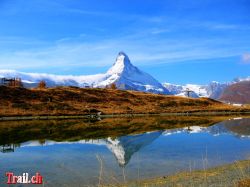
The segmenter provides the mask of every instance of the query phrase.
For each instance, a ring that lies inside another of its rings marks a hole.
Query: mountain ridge
[[[222,101],[230,103],[241,104],[250,104],[250,80],[242,80],[244,81],[237,82],[232,84],[225,89],[223,93],[219,99]]]
[[[108,87],[112,84],[116,84],[117,88],[127,90],[131,90],[147,92],[167,94],[171,93],[160,83],[150,75],[142,71],[135,66],[131,63],[129,57],[123,52],[119,52],[115,62],[113,65],[106,73],[93,75],[84,75],[80,76],[66,75],[67,76],[59,75],[48,74],[28,73],[20,72],[13,70],[0,70],[0,77],[10,78],[15,77],[21,78],[23,82],[26,87],[36,87],[40,81],[45,81],[48,87],[63,86],[91,87],[98,88],[103,88]]]
[[[220,83],[216,81],[212,81],[212,82],[206,85],[190,84],[183,85],[179,85],[168,83],[163,83],[163,86],[167,88],[172,94],[178,96],[187,97],[187,90],[191,91],[189,97],[197,98],[200,97],[206,97],[218,100],[224,102],[232,104],[250,104],[250,77],[245,77],[247,78],[236,78],[234,79],[230,82]]]
[[[132,64],[127,54],[121,51],[118,55],[113,65],[109,68],[107,72],[102,74],[73,76],[75,75],[57,75],[41,73],[28,73],[20,72],[13,70],[0,70],[0,78],[11,78],[16,77],[21,78],[23,82],[25,87],[30,88],[37,87],[40,81],[45,81],[47,86],[47,87],[66,86],[74,86],[84,88],[88,87],[97,88],[104,88],[109,87],[114,83],[118,89],[125,90],[131,90],[161,94],[174,95],[184,97],[194,97],[192,98],[206,97],[218,100],[225,100],[223,95],[225,91],[228,87],[232,87],[232,85],[245,81],[250,81],[250,77],[244,78],[236,78],[230,82],[222,83],[214,81],[206,85],[190,84],[183,85],[179,85],[168,83],[164,83],[162,84],[149,74],[142,71],[138,68]],[[226,102],[234,102],[235,100],[226,99]],[[245,94],[249,92],[244,92]],[[242,102],[245,103],[245,100]]]

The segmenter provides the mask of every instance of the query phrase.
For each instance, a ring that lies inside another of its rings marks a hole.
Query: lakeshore
[[[238,161],[231,164],[228,164],[212,168],[208,168],[200,170],[193,171],[190,167],[190,171],[177,173],[173,175],[166,176],[138,181],[133,182],[116,186],[128,187],[132,187],[136,186],[140,187],[144,186],[151,187],[162,187],[179,186],[183,187],[196,186],[217,186],[226,187],[230,186],[235,187],[245,187],[250,186],[250,160],[245,160],[241,161]],[[112,186],[111,184],[106,186]]]

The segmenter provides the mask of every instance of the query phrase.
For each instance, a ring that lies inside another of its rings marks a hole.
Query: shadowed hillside
[[[230,86],[226,88],[221,97],[220,100],[235,103],[250,104],[250,81],[244,81],[240,82],[233,84]]]

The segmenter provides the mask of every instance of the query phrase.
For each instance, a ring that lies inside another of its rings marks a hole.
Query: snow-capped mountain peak
[[[125,71],[129,71],[131,69],[135,68],[131,63],[129,57],[123,52],[119,52],[118,57],[117,55],[116,61],[113,65],[108,71],[107,74],[120,74]]]
[[[150,75],[138,69],[137,67],[132,64],[129,58],[124,52],[120,52],[117,57],[116,61],[106,74],[106,78],[103,81],[99,82],[98,87],[104,87],[113,83],[117,84],[116,85],[119,89],[134,90],[149,92],[158,93],[163,93],[167,94],[169,93],[167,89],[163,87],[161,83],[160,83]]]
[[[16,77],[21,78],[24,83],[26,87],[36,87],[40,81],[45,81],[49,87],[58,86],[72,86],[87,87],[85,86],[92,87],[99,87],[104,88],[109,86],[114,83],[116,84],[117,88],[121,89],[142,91],[155,93],[159,93],[168,94],[168,90],[160,83],[150,75],[140,70],[131,63],[129,58],[124,52],[120,52],[117,57],[115,62],[111,68],[105,73],[101,74],[84,76],[67,76],[46,74],[30,73],[26,73],[14,71],[8,71],[0,70],[0,78],[2,77],[11,78]],[[32,84],[28,83],[32,82]]]

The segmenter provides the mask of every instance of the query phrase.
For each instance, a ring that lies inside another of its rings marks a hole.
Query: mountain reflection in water
[[[237,138],[250,138],[250,119],[235,118],[221,122],[220,122],[210,126],[197,126],[199,125],[191,126],[186,126],[179,128],[174,128],[163,130],[142,133],[142,134],[129,135],[117,137],[110,137],[99,139],[86,139],[74,141],[66,141],[44,140],[45,141],[37,140],[31,140],[24,142],[14,144],[10,142],[7,144],[2,144],[0,147],[1,153],[12,153],[16,149],[25,147],[48,146],[63,144],[65,145],[70,144],[84,144],[101,145],[107,147],[113,154],[118,162],[119,166],[124,167],[128,164],[132,156],[137,152],[138,152],[145,147],[153,143],[157,139],[161,136],[170,136],[176,134],[184,134],[205,133],[210,134],[214,136],[219,136],[224,134],[228,134],[236,137]]]

